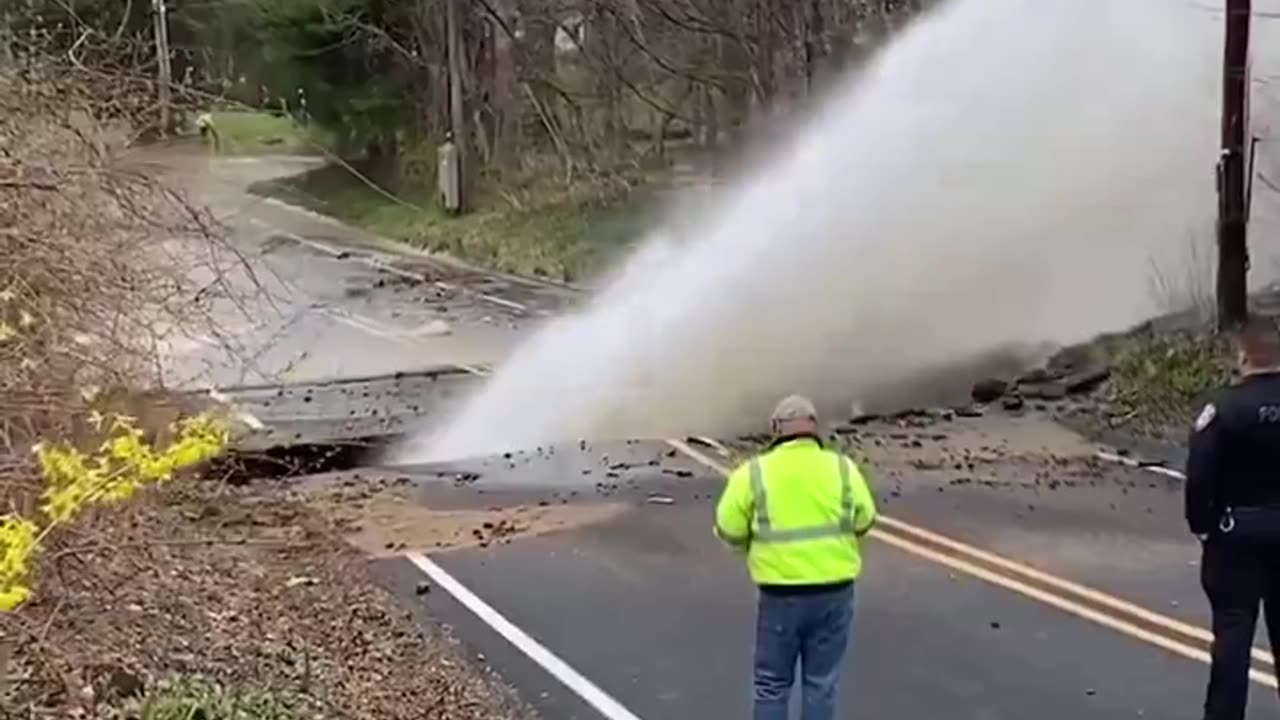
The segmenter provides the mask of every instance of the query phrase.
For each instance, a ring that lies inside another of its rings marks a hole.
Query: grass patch
[[[297,176],[254,184],[251,191],[325,214],[382,236],[450,255],[477,265],[501,271],[574,283],[593,277],[630,248],[644,230],[653,208],[654,195],[641,191],[623,195],[566,197],[523,209],[505,205],[485,208],[457,218],[444,212],[432,195],[400,195],[407,203],[398,203],[373,189],[339,167],[327,167]]]
[[[131,716],[143,720],[304,720],[304,716],[296,712],[284,701],[266,693],[235,693],[214,684],[188,680],[155,690],[131,709]]]
[[[245,110],[223,110],[210,113],[219,138],[218,151],[223,154],[234,155],[256,155],[272,153],[301,154],[317,153],[316,144],[324,140],[320,134],[297,123],[291,116]]]
[[[1232,382],[1236,372],[1233,349],[1229,340],[1217,336],[1186,333],[1159,333],[1145,331],[1117,339],[1111,351],[1116,402],[1128,425],[1147,434],[1162,436],[1185,429],[1207,394]]]

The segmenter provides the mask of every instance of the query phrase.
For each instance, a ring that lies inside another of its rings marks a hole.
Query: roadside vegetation
[[[213,475],[208,461],[221,453],[238,428],[202,397],[173,392],[164,386],[167,349],[192,334],[228,338],[226,309],[253,312],[262,289],[224,281],[228,263],[240,262],[218,222],[172,187],[139,170],[126,152],[157,132],[156,87],[135,61],[142,42],[117,21],[67,37],[64,13],[50,5],[48,16],[21,16],[19,23],[54,18],[13,35],[0,31],[0,297],[0,716],[43,719],[108,718],[151,720],[300,720],[324,717],[474,720],[517,716],[481,668],[438,635],[420,628],[371,578],[364,558],[282,489],[238,487],[235,475]],[[171,111],[193,117],[208,101],[202,92],[174,92]],[[251,120],[244,136],[276,132]],[[74,23],[101,19],[82,5]],[[146,24],[148,8],[133,4]]]
[[[1190,423],[1209,393],[1231,382],[1236,374],[1234,354],[1229,340],[1212,334],[1183,331],[1161,333],[1146,329],[1117,341],[1111,349],[1115,400],[1114,425],[1153,438],[1182,442]]]
[[[288,702],[268,693],[248,692],[235,693],[216,684],[193,680],[186,680],[150,691],[145,698],[127,704],[122,714],[135,717],[139,720],[276,720],[306,720],[307,716],[295,710]]]
[[[461,217],[446,213],[435,198],[417,191],[391,196],[388,191],[371,186],[344,167],[333,165],[298,176],[256,183],[253,192],[324,214],[390,239],[427,250],[447,254],[479,266],[522,275],[574,283],[589,280],[639,241],[656,203],[654,190],[625,192],[577,188],[524,203],[501,201]]]
[[[1152,267],[1148,285],[1152,298],[1165,315],[1122,335],[1102,339],[1098,344],[1112,365],[1110,425],[1141,437],[1177,444],[1185,443],[1188,427],[1210,393],[1234,381],[1238,371],[1231,340],[1215,332],[1214,276],[1216,267],[1211,249],[1216,246],[1212,234],[1189,234],[1180,264],[1167,267]]]
[[[223,109],[208,112],[212,127],[217,135],[212,134],[204,140],[216,153],[226,155],[259,155],[276,153],[280,154],[311,155],[321,154],[331,142],[322,131],[307,127],[286,113],[243,109]]]
[[[898,28],[933,5],[935,0],[822,0],[791,11],[761,0],[648,0],[627,4],[524,0],[496,3],[422,1],[387,5],[373,0],[240,0],[173,9],[173,44],[200,48],[200,55],[181,54],[173,71],[215,101],[206,107],[253,109],[213,112],[224,154],[321,151],[336,162],[329,171],[259,187],[260,192],[343,219],[384,235],[493,269],[585,283],[634,242],[651,197],[675,176],[705,176],[799,112],[841,67],[861,61]],[[437,190],[438,148],[455,146],[462,171],[460,217],[444,211]],[[450,63],[449,43],[459,46],[461,62]],[[341,173],[342,167],[359,168],[360,177]]]

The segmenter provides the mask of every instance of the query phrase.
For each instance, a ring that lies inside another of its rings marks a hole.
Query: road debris
[[[1000,399],[1009,389],[1011,385],[1008,381],[997,378],[990,378],[981,380],[974,384],[971,391],[971,397],[975,402],[983,404],[990,403]]]

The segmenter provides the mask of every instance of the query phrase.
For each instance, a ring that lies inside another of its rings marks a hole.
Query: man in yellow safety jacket
[[[734,471],[717,505],[715,531],[718,537],[746,555],[750,575],[759,588],[754,669],[754,720],[786,720],[797,659],[803,675],[802,720],[833,720],[838,685],[853,617],[853,586],[862,569],[860,538],[870,531],[876,516],[875,501],[857,464],[842,453],[822,446],[814,404],[802,396],[790,396],[779,403],[771,418],[773,441],[769,448]]]

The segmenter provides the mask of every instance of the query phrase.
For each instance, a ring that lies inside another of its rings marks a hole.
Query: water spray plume
[[[773,401],[800,391],[823,402],[827,412],[847,412],[850,402],[884,402],[917,377],[1001,348],[1072,340],[1137,323],[1159,310],[1149,284],[1152,265],[1177,265],[1193,236],[1211,245],[1221,13],[1177,0],[965,0],[946,5],[917,22],[819,110],[798,135],[719,200],[686,241],[658,239],[583,311],[555,322],[516,351],[449,424],[398,449],[401,462],[442,460],[585,438],[658,437],[687,432],[728,432],[761,426]]]

